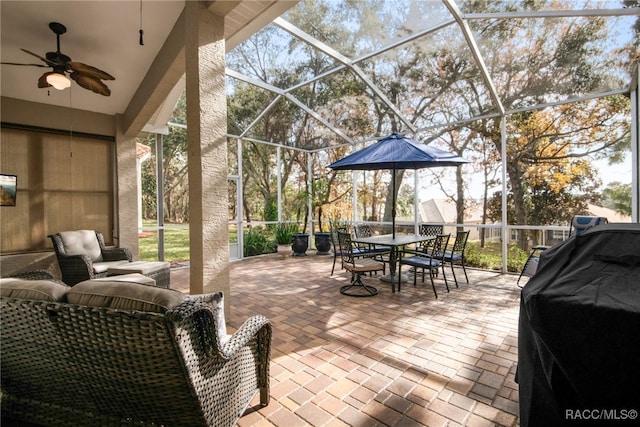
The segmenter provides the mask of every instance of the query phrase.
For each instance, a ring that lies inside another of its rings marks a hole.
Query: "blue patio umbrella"
[[[399,134],[394,133],[363,149],[349,155],[327,166],[334,170],[376,170],[389,169],[392,173],[392,232],[395,239],[396,199],[395,184],[395,170],[411,169],[415,170],[424,168],[456,166],[469,162],[465,159],[449,152],[432,147]]]

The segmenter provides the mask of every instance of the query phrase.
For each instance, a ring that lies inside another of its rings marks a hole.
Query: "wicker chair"
[[[50,235],[61,272],[63,282],[69,285],[73,285],[82,281],[107,276],[107,271],[110,266],[132,261],[132,255],[130,250],[126,248],[105,247],[104,236],[100,232],[91,230],[77,230],[75,231],[67,231]]]
[[[231,336],[226,335],[222,293],[189,297],[172,290],[128,283],[86,281],[73,287],[44,280],[34,281],[22,280],[28,284],[20,288],[20,279],[1,279],[2,347],[1,406],[3,421],[52,426],[138,425],[211,426],[234,426],[259,390],[261,406],[269,403],[269,364],[272,329],[269,321],[262,316],[251,317]],[[145,298],[146,310],[136,305]],[[124,303],[126,293],[136,297]],[[27,294],[36,288],[37,294]]]

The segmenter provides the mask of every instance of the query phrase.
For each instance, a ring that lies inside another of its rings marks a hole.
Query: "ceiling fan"
[[[47,52],[44,57],[25,49],[21,48],[21,50],[42,60],[47,65],[39,64],[28,64],[8,62],[3,62],[1,64],[27,66],[33,66],[46,68],[50,67],[54,70],[45,73],[39,78],[38,83],[39,88],[53,87],[60,90],[70,87],[71,83],[67,77],[66,72],[79,85],[84,88],[105,96],[110,96],[111,91],[101,80],[115,80],[115,78],[106,72],[95,67],[78,62],[72,61],[70,57],[60,52],[60,35],[64,34],[67,30],[64,25],[56,22],[51,22],[49,25],[50,29],[56,34],[57,40],[57,52]]]

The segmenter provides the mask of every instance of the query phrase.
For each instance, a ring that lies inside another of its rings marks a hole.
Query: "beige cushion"
[[[108,269],[108,273],[116,275],[121,274],[125,274],[138,273],[147,275],[154,272],[164,269],[170,269],[170,262],[154,261],[135,261],[133,262],[126,262],[111,266]]]
[[[120,260],[116,261],[107,261],[93,262],[93,268],[95,273],[98,274],[107,272],[110,268],[113,268],[118,266],[125,265],[129,263],[129,261],[125,260]]]
[[[59,283],[47,280],[31,280],[16,278],[2,278],[0,281],[0,295],[4,297],[20,299],[37,300],[56,302],[64,302],[66,293],[70,288],[69,286]]]
[[[136,273],[134,274],[129,274],[114,276],[107,277],[103,278],[92,279],[90,280],[97,281],[114,281],[121,282],[134,283],[141,284],[149,286],[156,286],[156,281],[149,277],[145,276],[141,274]]]
[[[87,280],[72,287],[67,293],[67,301],[72,304],[111,308],[132,311],[164,313],[184,301],[184,295],[178,291],[148,286],[140,284],[113,280]]]
[[[64,231],[59,233],[67,255],[87,255],[93,262],[102,261],[102,254],[100,246],[97,239],[95,231],[91,230],[76,230],[72,231]]]

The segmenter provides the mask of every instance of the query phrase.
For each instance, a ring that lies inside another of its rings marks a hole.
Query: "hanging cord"
[[[143,38],[144,32],[142,28],[142,21],[143,11],[142,0],[140,0],[140,20],[139,39],[139,43],[142,47],[144,45],[144,41]]]
[[[72,139],[73,137],[73,121],[72,100],[72,89],[70,86],[69,91],[69,148],[70,158],[73,157]]]

